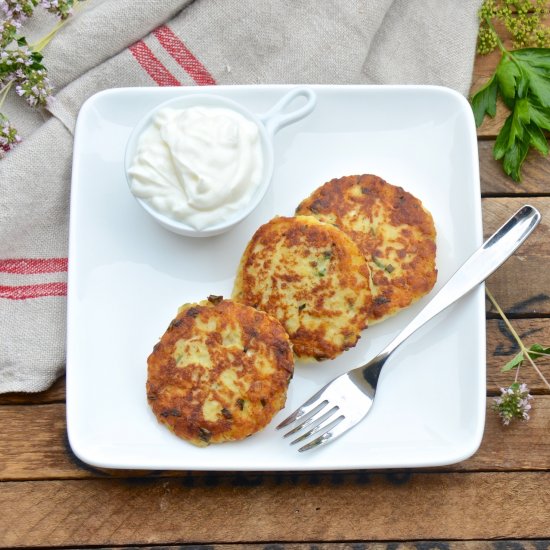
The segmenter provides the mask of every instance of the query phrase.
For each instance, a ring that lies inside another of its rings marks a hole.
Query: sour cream
[[[137,197],[148,203],[154,210],[175,220],[183,222],[196,229],[204,229],[225,221],[236,211],[246,206],[251,200],[262,181],[264,163],[259,129],[255,123],[234,110],[223,107],[195,106],[183,109],[163,108],[157,112],[150,126],[144,130],[138,141],[135,155],[129,170],[131,191]]]

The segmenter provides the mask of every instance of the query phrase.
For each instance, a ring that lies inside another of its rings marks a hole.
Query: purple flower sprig
[[[3,19],[12,22],[19,29],[25,20],[32,15],[39,0],[0,0],[0,12],[3,16]]]
[[[514,382],[509,388],[501,388],[501,395],[495,398],[493,404],[493,408],[499,415],[504,425],[508,426],[513,419],[524,421],[530,420],[529,412],[531,409],[530,401],[534,399],[529,393],[529,389],[525,383]]]
[[[38,51],[33,51],[27,44],[25,38],[18,38],[16,47],[0,50],[0,86],[2,90],[15,84],[16,93],[25,99],[30,106],[34,107],[46,105],[53,91],[52,87],[48,78],[46,69],[42,63],[43,55]]]
[[[48,11],[56,15],[59,19],[64,20],[68,18],[73,12],[74,0],[41,0],[40,5]]]
[[[493,408],[499,415],[504,425],[509,425],[513,419],[526,421],[530,419],[529,412],[532,407],[530,403],[533,399],[526,384],[518,382],[520,369],[525,361],[534,369],[545,386],[550,390],[550,383],[545,376],[535,361],[550,357],[550,348],[537,343],[527,348],[490,291],[486,287],[486,295],[499,314],[518,345],[520,352],[500,369],[503,373],[515,369],[515,380],[508,388],[500,388],[501,395],[494,400]]]
[[[16,129],[14,128],[6,117],[0,113],[0,158],[4,158],[5,154],[21,141],[21,138],[18,134]]]
[[[17,28],[21,27],[25,20],[32,16],[36,7],[39,5],[49,12],[55,15],[58,19],[65,20],[73,13],[73,7],[76,0],[0,0],[0,15],[2,19],[12,22]]]
[[[47,105],[52,96],[53,88],[49,80],[46,67],[42,64],[43,56],[41,51],[50,41],[64,24],[72,13],[74,4],[83,0],[0,0],[0,111],[7,95],[11,88],[15,87],[15,93],[22,98],[32,107],[39,107]],[[35,44],[29,45],[26,40],[21,34],[21,29],[25,20],[32,16],[37,5],[54,14],[60,20],[50,32]],[[21,141],[21,137],[5,115],[0,112],[0,160],[10,150]]]
[[[52,95],[53,89],[47,76],[47,73],[45,69],[39,69],[26,73],[21,74],[21,78],[18,79],[15,88],[17,95],[24,98],[30,106],[34,107],[47,104]]]
[[[12,20],[6,19],[4,20],[0,20],[0,47],[3,48],[12,42],[16,40],[17,30],[18,28]]]

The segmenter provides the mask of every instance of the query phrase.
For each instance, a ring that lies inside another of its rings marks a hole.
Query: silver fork
[[[319,447],[333,441],[361,421],[368,413],[373,403],[380,374],[384,365],[393,352],[413,333],[436,315],[452,304],[486,279],[521,245],[539,223],[542,215],[533,207],[526,204],[519,210],[480,247],[455,273],[424,308],[383,350],[366,364],[342,374],[328,383],[277,426],[277,430],[284,428],[300,420],[284,437],[288,437],[304,432],[290,443],[310,442],[299,448],[300,452]]]

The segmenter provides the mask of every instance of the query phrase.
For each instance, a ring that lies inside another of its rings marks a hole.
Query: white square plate
[[[292,215],[297,204],[318,186],[334,177],[365,173],[376,174],[418,196],[433,215],[437,230],[438,288],[481,243],[482,231],[476,133],[470,106],[462,96],[446,88],[413,86],[312,86],[319,96],[314,112],[305,119],[281,130],[275,137],[275,174],[269,191],[255,212],[228,234],[204,239],[185,238],[168,232],[147,215],[128,191],[123,165],[125,145],[132,128],[150,108],[179,94],[218,93],[240,102],[257,114],[265,111],[288,90],[289,86],[219,86],[212,88],[137,88],[108,90],[92,96],[81,109],[76,128],[71,202],[67,361],[67,413],[70,445],[78,457],[91,465],[113,468],[208,470],[318,470],[436,466],[460,461],[474,454],[481,441],[485,414],[485,324],[483,287],[477,289],[421,329],[399,349],[383,370],[375,403],[368,417],[335,443],[309,453],[300,453],[275,431],[275,425],[330,379],[374,356],[425,304],[426,298],[396,316],[365,331],[357,346],[332,361],[313,364],[297,363],[286,406],[265,430],[241,442],[197,448],[178,438],[157,422],[145,399],[146,358],[182,303],[202,300],[211,294],[229,296],[240,256],[255,230],[275,215]]]

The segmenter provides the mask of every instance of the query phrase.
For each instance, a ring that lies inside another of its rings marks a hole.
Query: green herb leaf
[[[542,357],[546,356],[550,356],[550,347],[545,347],[540,344],[534,344],[529,348],[528,353],[529,356],[532,360],[536,360]],[[503,367],[502,366],[501,372],[506,372],[521,365],[525,359],[523,352],[519,352],[518,354]]]
[[[542,155],[547,155],[549,151],[549,148],[547,140],[543,132],[540,127],[535,124],[531,124],[527,127],[527,131],[529,135],[529,141],[530,145],[539,151]]]
[[[520,71],[517,65],[510,57],[503,55],[496,70],[496,75],[498,82],[499,93],[507,106],[511,107],[517,95],[517,83],[520,78]]]
[[[528,74],[530,92],[538,99],[543,107],[550,108],[550,78],[541,75],[534,71],[530,71]]]
[[[530,120],[542,129],[550,130],[550,110],[546,109],[546,110],[542,107],[535,101],[531,101],[529,106],[530,112],[529,111]]]
[[[527,81],[527,87],[532,96],[536,97],[540,102],[543,107],[550,108],[550,60],[550,49],[545,48],[539,49],[523,49],[514,51],[509,54],[513,63],[517,66],[522,78]],[[525,97],[525,89],[520,90],[518,85],[518,93],[519,97]]]
[[[513,57],[527,63],[532,67],[541,69],[550,70],[550,48],[524,48],[513,51]]]
[[[477,127],[480,127],[486,114],[492,117],[494,117],[496,113],[496,105],[497,99],[498,83],[495,75],[493,75],[489,81],[472,97],[471,102],[474,114],[475,122]]]
[[[523,356],[523,352],[519,352],[516,356],[505,365],[501,368],[501,372],[506,372],[511,370],[521,364],[522,364],[524,358]]]
[[[508,147],[511,148],[516,140],[522,140],[524,137],[524,128],[526,123],[529,123],[530,119],[529,110],[529,104],[527,99],[523,98],[516,101],[512,113],[512,123],[510,129],[510,134],[508,140]]]
[[[503,158],[508,148],[509,144],[510,131],[512,123],[512,116],[510,115],[506,120],[501,130],[497,136],[493,150],[493,155],[496,160]]]
[[[503,168],[506,174],[510,176],[514,181],[519,182],[521,181],[521,167],[528,153],[530,143],[529,140],[516,140],[512,146],[507,150],[503,158]]]
[[[545,347],[540,344],[534,344],[528,349],[533,353],[529,353],[529,354],[533,360],[535,360],[543,356],[547,356],[550,355],[550,347]]]

